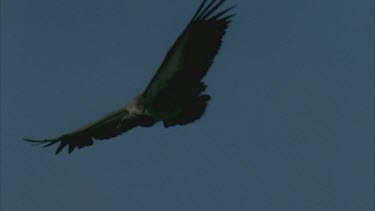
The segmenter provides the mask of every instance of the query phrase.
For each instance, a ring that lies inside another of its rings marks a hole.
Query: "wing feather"
[[[201,20],[203,15],[205,15],[207,12],[217,0],[212,0],[207,6],[200,14],[197,18],[196,20]]]
[[[228,15],[222,19],[223,14],[224,15],[234,7],[215,13],[226,0],[212,0],[205,6],[207,2],[204,0],[190,22],[168,52],[164,60],[154,76],[146,88],[142,95],[146,104],[151,104],[159,108],[182,105],[190,102],[198,96],[201,90],[202,80],[210,67],[221,46],[222,40],[232,15]]]
[[[192,21],[196,20],[197,16],[199,16],[200,13],[204,6],[207,1],[208,0],[203,0],[198,9],[194,15],[192,19]]]
[[[80,149],[87,146],[91,146],[94,142],[94,140],[103,140],[111,138],[119,135],[137,126],[143,126],[147,127],[152,125],[156,122],[154,119],[148,116],[134,115],[130,114],[126,109],[121,109],[114,112],[97,121],[82,127],[79,129],[67,134],[60,136],[59,138],[42,140],[34,140],[25,138],[24,140],[33,143],[37,145],[46,144],[42,147],[48,147],[57,143],[60,142],[60,144],[55,152],[56,154],[60,153],[62,149],[68,146],[69,153],[73,152],[75,148]]]

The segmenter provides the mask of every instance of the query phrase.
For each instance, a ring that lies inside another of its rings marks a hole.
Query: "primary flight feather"
[[[190,22],[168,52],[165,58],[145,90],[138,95],[125,107],[113,112],[105,117],[69,133],[54,139],[39,140],[25,139],[26,141],[38,144],[42,144],[46,147],[59,143],[56,153],[57,154],[67,145],[70,154],[76,148],[80,149],[93,144],[94,140],[102,140],[117,136],[137,126],[141,126],[148,127],[161,120],[165,127],[188,124],[200,118],[205,110],[207,104],[210,99],[209,95],[203,93],[206,87],[202,80],[210,67],[221,45],[222,39],[229,23],[234,15],[227,13],[235,7],[230,7],[226,9],[219,11],[218,10],[225,0],[211,0],[208,4],[207,0],[203,0]]]

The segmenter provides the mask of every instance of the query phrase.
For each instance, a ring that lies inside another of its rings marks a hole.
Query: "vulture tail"
[[[210,95],[202,95],[198,97],[197,96],[196,100],[184,108],[182,112],[176,117],[172,119],[169,119],[163,120],[163,123],[166,128],[177,125],[185,125],[195,121],[199,119],[203,114],[210,99]]]

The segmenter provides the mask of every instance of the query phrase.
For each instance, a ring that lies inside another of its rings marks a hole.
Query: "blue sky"
[[[54,148],[33,147],[22,141],[23,137],[40,139],[56,137],[96,119],[124,105],[148,83],[167,51],[199,6],[200,0],[188,1],[84,0],[79,1],[67,0],[2,0],[1,6],[1,210],[12,211],[26,210],[30,211],[133,210],[181,210],[237,210],[340,211],[367,210],[373,209],[374,141],[374,51],[373,0],[308,0],[268,1],[228,0],[227,6],[237,3],[237,13],[226,34],[222,48],[205,80],[212,98],[203,118],[193,124],[165,129],[160,123],[151,128],[137,128],[123,135],[68,154],[54,155]]]

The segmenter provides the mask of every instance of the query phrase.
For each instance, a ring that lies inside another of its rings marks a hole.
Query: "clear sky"
[[[169,48],[195,12],[201,1],[165,0],[151,1],[129,0],[1,0],[1,16],[1,211],[78,211],[87,210],[96,211],[111,210],[147,211],[152,210],[175,211],[239,210],[248,211],[367,211],[373,209],[374,145],[374,51],[373,0],[227,0],[227,7],[238,2],[237,15],[230,26],[221,50],[205,80],[212,98],[203,118],[193,124],[165,129],[160,123],[151,128],[136,128],[123,135],[68,154],[65,149],[59,156],[54,155],[55,148],[33,147],[22,141],[23,137],[39,139],[56,137],[94,120],[123,105],[146,86]]]

